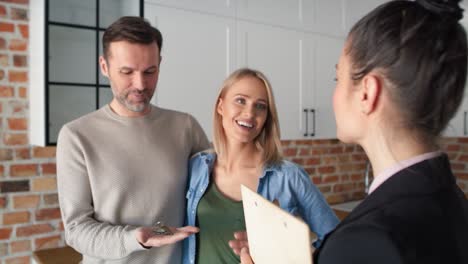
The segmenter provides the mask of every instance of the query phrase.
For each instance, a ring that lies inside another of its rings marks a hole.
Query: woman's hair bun
[[[464,10],[459,6],[459,2],[461,2],[461,0],[416,0],[416,2],[429,11],[436,14],[446,18],[450,18],[455,20],[458,21],[463,18],[463,12]]]

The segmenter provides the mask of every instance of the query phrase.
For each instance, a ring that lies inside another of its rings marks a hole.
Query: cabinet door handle
[[[466,111],[464,111],[464,117],[463,121],[464,133],[465,136],[468,135],[467,122],[467,114],[468,112]]]
[[[312,114],[313,119],[312,120],[312,125],[313,129],[311,133],[308,135],[313,136],[315,136],[316,130],[316,114],[315,109],[310,109],[310,111]]]
[[[303,109],[303,111],[305,114],[305,128],[304,137],[307,137],[308,136],[307,131],[308,133],[308,109],[304,108],[306,109]]]

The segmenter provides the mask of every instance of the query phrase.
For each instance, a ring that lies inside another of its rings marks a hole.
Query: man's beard
[[[131,111],[136,112],[142,112],[147,109],[148,106],[150,101],[149,97],[147,94],[146,90],[145,90],[141,92],[137,92],[133,91],[123,94],[119,95],[116,99],[126,108]],[[128,96],[132,93],[143,94],[145,97],[143,101],[141,102],[136,103],[132,103],[128,98]]]

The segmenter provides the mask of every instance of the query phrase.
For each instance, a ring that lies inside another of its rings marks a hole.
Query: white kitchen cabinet
[[[264,73],[272,84],[278,112],[281,129],[281,134],[283,139],[293,139],[302,137],[302,101],[301,90],[303,87],[303,80],[302,76],[303,68],[302,60],[303,56],[303,33],[296,31],[270,26],[240,21],[237,25],[238,63],[238,67],[248,67],[259,70]]]
[[[345,13],[344,15],[345,19],[345,32],[349,31],[355,23],[365,15],[382,3],[388,2],[388,0],[351,0],[353,1],[347,0],[343,0]]]
[[[303,92],[306,96],[304,108],[309,110],[308,117],[309,133],[309,137],[320,138],[336,138],[336,126],[334,116],[332,99],[336,83],[334,80],[336,76],[335,71],[344,42],[344,38],[338,37],[332,37],[314,34],[306,34],[306,63],[305,86],[306,92]]]
[[[347,33],[345,27],[345,4],[346,0],[310,0],[308,1],[304,1],[303,6],[303,11],[304,29],[308,32],[331,36],[342,37],[346,36]]]
[[[145,0],[145,4],[156,4],[160,6],[170,7],[190,11],[194,11],[202,13],[214,14],[224,16],[233,17],[235,16],[236,8],[235,10],[237,0],[175,0]]]
[[[281,26],[298,29],[302,26],[303,6],[303,0],[287,0],[289,1],[281,0],[237,0],[237,18],[247,21],[277,26]],[[307,2],[314,1],[312,0],[308,0]]]
[[[211,140],[212,133],[212,115],[217,94],[224,79],[234,68],[235,63],[234,48],[235,24],[233,19],[173,8],[164,7],[160,5],[146,4],[146,18],[162,32],[163,38],[162,57],[160,77],[156,92],[152,102],[162,107],[187,112],[195,116]]]

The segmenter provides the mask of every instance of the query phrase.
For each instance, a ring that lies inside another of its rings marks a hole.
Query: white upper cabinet
[[[145,4],[157,4],[161,6],[170,7],[199,12],[211,14],[215,14],[224,16],[235,17],[235,12],[236,0],[145,0]]]
[[[302,61],[303,56],[302,52],[303,38],[303,33],[276,27],[241,21],[238,24],[237,38],[238,52],[238,67],[248,67],[259,70],[265,74],[271,83],[275,96],[281,130],[282,139],[290,139],[301,138],[303,133],[301,130],[301,115],[302,101],[301,90],[303,86],[302,77],[303,68]]]
[[[312,61],[314,72],[314,74],[308,77],[307,83],[312,83],[312,95],[309,100],[310,104],[309,108],[313,108],[315,110],[312,114],[315,122],[314,127],[314,138],[336,138],[336,127],[333,109],[333,95],[336,84],[334,80],[336,76],[336,68],[343,45],[345,39],[337,37],[331,37],[320,35],[308,36],[308,40],[312,39],[315,41]]]
[[[345,13],[344,15],[345,23],[345,32],[348,32],[355,23],[361,18],[379,5],[383,3],[388,2],[388,0],[355,0],[349,1],[343,0]]]
[[[277,26],[281,26],[297,28],[301,27],[302,23],[303,5],[303,0],[287,0],[289,1],[281,0],[237,0],[237,17],[243,20],[268,24]]]
[[[162,57],[160,77],[156,92],[152,102],[162,107],[190,113],[198,120],[211,140],[212,133],[212,116],[216,97],[223,81],[232,70],[235,64],[234,57],[234,44],[235,24],[233,19],[226,18],[173,8],[146,4],[146,18],[162,32],[163,38]]]
[[[346,35],[347,33],[345,29],[345,16],[344,3],[347,0],[309,0],[303,2],[303,20],[305,29],[309,32],[317,33],[325,35],[339,36],[342,37]]]

